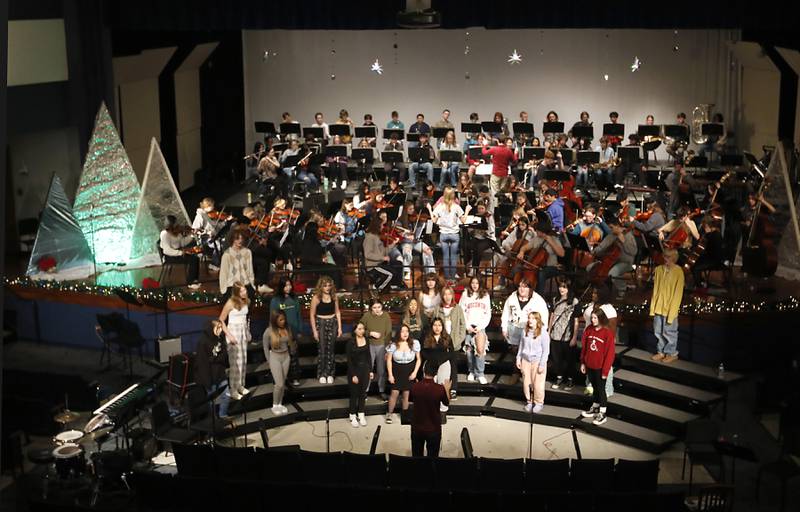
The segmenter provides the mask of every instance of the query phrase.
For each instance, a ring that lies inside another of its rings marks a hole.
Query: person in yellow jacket
[[[677,250],[665,250],[663,254],[666,263],[655,268],[654,288],[650,304],[650,316],[653,316],[653,323],[654,333],[657,340],[657,352],[652,356],[652,360],[671,363],[678,359],[678,316],[684,289],[684,276],[683,269],[676,264],[678,257]]]

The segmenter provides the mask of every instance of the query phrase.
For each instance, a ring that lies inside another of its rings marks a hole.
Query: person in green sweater
[[[392,323],[389,313],[384,311],[382,303],[379,299],[373,299],[371,303],[370,308],[362,317],[360,321],[365,326],[370,346],[371,363],[377,380],[379,392],[383,400],[387,400],[388,396],[385,391],[386,385],[386,347],[392,338]]]
[[[287,277],[281,279],[274,295],[270,302],[270,319],[276,312],[281,311],[285,313],[288,325],[296,340],[300,338],[302,330],[301,316],[300,312],[301,306],[294,294],[292,280]],[[300,383],[299,379],[300,371],[298,354],[295,343],[295,350],[290,352],[290,364],[288,378],[291,382],[292,386],[298,386]]]
[[[442,319],[446,331],[449,335],[452,341],[453,351],[450,352],[449,357],[452,369],[450,395],[451,400],[456,399],[458,385],[457,356],[461,349],[466,336],[466,322],[463,310],[459,304],[455,299],[455,293],[453,287],[447,286],[442,289],[441,295],[443,300],[434,310],[432,317]]]

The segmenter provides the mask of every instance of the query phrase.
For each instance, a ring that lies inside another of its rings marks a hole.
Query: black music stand
[[[481,125],[480,123],[461,123],[461,132],[471,134],[478,134],[482,132]]]
[[[368,166],[370,170],[369,175],[370,179],[377,180],[377,178],[374,173],[375,150],[372,148],[353,148],[351,152],[351,159],[359,163],[362,176],[367,174],[366,170]]]
[[[432,136],[435,138],[440,139],[444,139],[444,138],[449,131],[454,131],[454,129],[445,127],[433,127],[432,130]]]
[[[629,162],[636,163],[641,162],[641,146],[619,146],[617,149],[617,157],[623,162]]]
[[[594,164],[599,164],[600,158],[600,152],[594,151],[577,151],[577,166],[586,166]]]
[[[329,145],[324,148],[324,157],[347,157],[347,146],[343,144],[338,144],[336,145]]]
[[[291,123],[280,123],[279,128],[281,135],[287,135],[292,134],[301,135],[301,127],[299,123],[289,122]]]
[[[253,124],[255,124],[255,131],[264,135],[271,134],[276,134],[274,123],[270,122],[257,121]]]
[[[409,132],[406,136],[407,141],[411,143],[411,142],[415,142],[417,143],[419,142],[420,134],[419,132]]]
[[[456,162],[460,163],[463,159],[463,153],[458,150],[441,150],[439,155],[440,161],[445,162]],[[415,147],[411,149],[416,149]]]
[[[467,155],[469,159],[476,161],[483,159],[486,163],[491,161],[491,155],[485,155],[481,152],[484,146],[469,146]]]
[[[688,140],[689,136],[689,128],[687,125],[673,124],[663,125],[664,136],[677,140]]]
[[[721,137],[725,134],[724,124],[720,123],[702,123],[701,126],[700,132],[702,136],[712,136]]]
[[[543,160],[546,149],[547,148],[541,147],[523,146],[523,161],[538,160]]]
[[[562,156],[562,160],[565,166],[570,166],[575,160],[575,156],[576,150],[568,148],[559,148],[555,150],[555,153],[560,152]]]
[[[724,439],[716,440],[712,444],[721,457],[727,456],[731,458],[731,484],[735,484],[735,472],[736,460],[740,459],[744,461],[756,463],[758,462],[758,458],[754,451],[750,448]],[[725,480],[725,476],[723,473],[723,480]]]
[[[742,154],[724,154],[720,156],[720,167],[740,167],[743,165],[744,159]]]
[[[570,171],[554,170],[545,170],[543,174],[543,178],[547,181],[558,181],[560,182],[569,181],[571,177]]]
[[[515,136],[518,135],[529,135],[534,136],[534,128],[532,123],[514,122],[512,125],[513,132]]]
[[[584,251],[590,253],[592,252],[586,240],[582,236],[573,234],[568,232],[567,231],[566,235],[569,245],[572,250],[572,262],[571,262],[573,269],[577,266],[578,251]]]
[[[401,164],[403,161],[403,151],[382,151],[381,154],[381,159],[383,163]]]
[[[564,122],[545,122],[543,125],[542,133],[551,134],[564,133]]]
[[[638,125],[637,134],[641,139],[647,136],[654,137],[659,137],[661,129],[660,125],[649,125],[642,124]]]
[[[403,129],[390,129],[388,128],[383,130],[383,137],[386,141],[392,138],[392,135],[396,135],[398,140],[404,140],[405,136],[405,133]]]
[[[377,138],[377,126],[361,126],[359,127],[355,127],[355,138]]]
[[[501,123],[497,123],[492,121],[485,121],[480,123],[483,132],[488,133],[498,133],[502,132],[502,127]]]
[[[290,144],[283,142],[285,143],[276,143],[272,145],[272,147],[276,153],[280,153],[288,149],[289,145]]]
[[[413,147],[408,149],[408,158],[410,162],[423,163],[428,163],[432,161],[431,154],[431,147]]]
[[[329,125],[329,132],[330,136],[338,135],[341,136],[351,136],[350,128],[350,124],[338,123],[333,124]]]
[[[624,137],[624,133],[625,125],[621,123],[605,123],[603,126],[603,136]]]
[[[306,138],[310,135],[315,139],[322,139],[324,135],[323,127],[302,127],[302,133],[304,138]]]
[[[572,127],[571,132],[573,138],[580,139],[594,139],[593,126],[587,126],[577,125]]]
[[[709,164],[709,160],[707,156],[694,156],[684,165],[688,168],[706,168]]]

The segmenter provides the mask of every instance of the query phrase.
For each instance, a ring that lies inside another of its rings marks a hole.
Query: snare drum
[[[82,447],[73,443],[66,443],[54,449],[52,453],[54,458],[56,471],[59,477],[63,479],[71,478],[84,473],[86,468],[86,464],[85,453]]]
[[[54,443],[58,446],[70,443],[74,444],[79,442],[84,436],[84,432],[77,430],[68,430],[60,433],[54,437]]]

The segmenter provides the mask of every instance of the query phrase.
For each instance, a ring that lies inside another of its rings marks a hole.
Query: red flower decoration
[[[160,283],[157,281],[153,279],[148,277],[149,278],[144,278],[142,282],[142,287],[145,289],[156,289],[160,287]]]
[[[51,270],[55,268],[57,263],[54,257],[48,255],[44,255],[38,260],[37,265],[40,271],[46,272]]]

